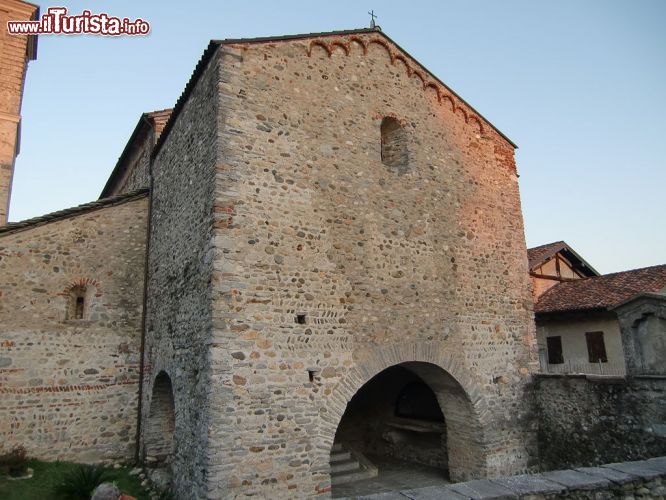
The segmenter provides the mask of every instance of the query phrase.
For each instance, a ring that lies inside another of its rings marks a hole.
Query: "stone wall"
[[[541,464],[544,469],[578,466],[587,466],[617,461],[630,460],[666,455],[666,376],[638,376],[630,378],[608,378],[589,376],[570,376],[540,375],[535,378],[535,395],[539,419],[539,448]]]
[[[204,71],[179,112],[179,116],[155,156],[152,168],[154,177],[152,197],[149,251],[149,278],[147,292],[147,322],[142,409],[142,447],[145,443],[154,379],[162,370],[172,382],[175,409],[174,458],[170,465],[177,498],[204,498],[208,457],[207,442],[210,435],[219,431],[209,427],[207,402],[212,376],[209,362],[212,324],[211,277],[213,262],[212,236],[214,176],[217,151],[217,126],[218,120],[217,89],[218,67],[214,59]]]
[[[21,118],[20,114],[25,77],[28,61],[33,56],[29,47],[29,36],[12,36],[7,33],[7,21],[18,20],[30,20],[37,7],[22,1],[12,0],[1,0],[0,5],[0,27],[0,79],[0,225],[5,224],[7,220],[13,175],[15,158],[19,150],[20,124]],[[36,36],[32,42],[36,44]]]
[[[140,340],[148,199],[144,193],[127,199],[95,204],[62,218],[54,214],[23,225],[8,226],[0,231],[0,368],[0,454],[19,444],[25,446],[30,456],[46,460],[93,461],[133,457],[136,439]],[[81,320],[72,315],[71,297],[73,290],[85,290]]]
[[[465,478],[516,472],[530,467],[530,415],[521,398],[536,356],[532,308],[513,147],[459,99],[378,32],[360,35],[221,46],[220,92],[226,117],[221,125],[214,208],[213,329],[209,358],[214,374],[210,388],[209,498],[242,494],[302,498],[330,491],[329,454],[338,425],[349,400],[372,376],[393,365],[412,360],[435,365],[452,375],[463,389],[469,414],[467,433],[448,453]],[[381,121],[386,117],[395,117],[406,130],[409,168],[393,171],[381,162]]]

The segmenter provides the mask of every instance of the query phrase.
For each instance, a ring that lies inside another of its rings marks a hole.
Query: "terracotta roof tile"
[[[541,295],[534,308],[537,314],[544,313],[567,312],[609,308],[619,304],[642,292],[658,292],[666,288],[666,264],[638,269],[560,283]]]

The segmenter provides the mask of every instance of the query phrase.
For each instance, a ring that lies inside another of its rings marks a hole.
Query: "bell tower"
[[[6,224],[8,216],[9,205],[15,161],[20,149],[21,104],[28,61],[36,59],[37,49],[37,35],[12,35],[8,33],[7,21],[24,21],[37,20],[39,16],[39,6],[18,0],[0,0],[0,185],[0,225]]]

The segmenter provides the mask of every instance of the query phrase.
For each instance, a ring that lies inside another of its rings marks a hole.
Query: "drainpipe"
[[[149,175],[149,189],[148,193],[149,203],[147,218],[146,239],[146,246],[144,266],[143,304],[142,307],[141,330],[139,380],[136,433],[135,456],[135,460],[137,464],[140,462],[140,444],[142,413],[142,404],[144,384],[145,346],[147,318],[147,307],[150,245],[152,218],[153,194],[153,160],[152,151],[155,141],[155,130],[153,125],[145,113],[141,117],[147,125],[151,128],[151,150],[150,150],[148,171]]]

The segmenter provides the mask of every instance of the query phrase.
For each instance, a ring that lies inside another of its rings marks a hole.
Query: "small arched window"
[[[87,319],[88,315],[88,305],[89,307],[88,298],[87,287],[83,286],[76,286],[71,289],[69,293],[67,313],[67,319],[72,319],[76,320],[81,319]]]
[[[397,119],[390,117],[386,117],[382,120],[381,127],[381,157],[382,163],[398,174],[405,173],[409,167],[409,157],[407,144],[408,140],[406,131]]]

